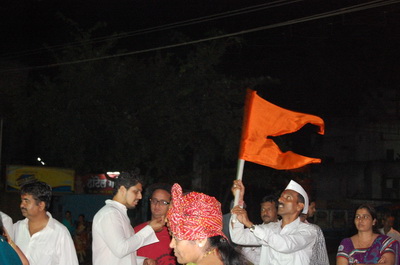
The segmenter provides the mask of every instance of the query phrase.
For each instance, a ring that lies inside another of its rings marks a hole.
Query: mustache
[[[26,210],[26,208],[21,207],[20,209],[22,210]]]

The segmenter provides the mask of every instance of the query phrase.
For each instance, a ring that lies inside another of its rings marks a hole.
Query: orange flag
[[[269,136],[278,136],[298,131],[306,124],[309,123],[319,126],[319,134],[324,134],[324,121],[319,117],[313,115],[296,112],[284,109],[269,102],[258,96],[255,91],[248,89],[246,99],[245,112],[239,158],[248,161],[281,170],[286,169],[295,169],[311,163],[320,163],[321,159],[307,157],[299,155],[290,151],[283,153],[272,139],[266,138]]]

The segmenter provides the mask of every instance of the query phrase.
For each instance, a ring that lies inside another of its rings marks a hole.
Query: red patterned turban
[[[222,231],[223,224],[222,219],[221,204],[213,197],[197,192],[191,192],[185,195],[182,194],[182,189],[179,184],[175,183],[172,188],[172,204],[167,214],[170,230],[177,239],[182,240],[194,240],[203,239],[215,236],[220,235],[226,238]]]

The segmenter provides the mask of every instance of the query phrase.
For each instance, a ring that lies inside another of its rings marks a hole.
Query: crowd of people
[[[315,201],[310,200],[306,190],[292,179],[278,197],[267,195],[261,200],[260,207],[261,224],[257,224],[250,220],[245,203],[245,186],[241,180],[234,180],[231,188],[232,194],[238,194],[238,205],[232,205],[229,213],[223,216],[220,202],[214,197],[195,191],[184,191],[178,183],[172,185],[160,183],[149,186],[150,220],[133,227],[126,211],[136,207],[141,199],[144,187],[142,180],[135,171],[122,172],[115,180],[113,197],[96,213],[90,226],[82,213],[76,222],[72,219],[71,212],[67,211],[62,222],[55,220],[49,211],[52,190],[48,184],[38,181],[26,184],[21,187],[21,199],[20,210],[25,219],[14,222],[6,213],[0,212],[0,264],[33,265],[76,265],[87,260],[87,249],[91,247],[92,265],[175,265],[179,264],[202,265],[330,265],[324,235],[319,226],[308,221],[308,217],[312,217],[316,210]],[[354,223],[357,233],[341,241],[336,254],[336,265],[375,264],[400,265],[399,233],[393,228],[394,218],[390,212],[383,213],[380,219],[374,207],[368,204],[362,204],[355,210]]]
[[[74,221],[71,212],[67,210],[63,219],[62,222],[67,228],[72,236],[75,247],[78,257],[79,263],[84,263],[87,259],[87,253],[90,246],[91,240],[90,241],[91,235],[91,224],[85,220],[85,215],[81,213],[78,217],[78,220]]]

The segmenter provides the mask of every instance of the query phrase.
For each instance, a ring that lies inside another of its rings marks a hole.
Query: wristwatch
[[[252,232],[254,232],[255,228],[255,225],[254,224],[248,229]]]

